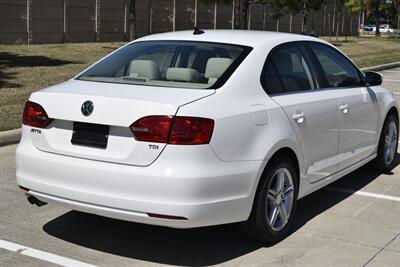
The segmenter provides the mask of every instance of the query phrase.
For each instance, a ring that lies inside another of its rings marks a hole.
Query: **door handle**
[[[343,104],[339,106],[339,108],[342,113],[347,114],[349,110],[348,109],[348,105],[347,104]]]
[[[302,112],[298,112],[295,114],[293,114],[292,118],[298,123],[300,124],[304,122],[304,113]]]

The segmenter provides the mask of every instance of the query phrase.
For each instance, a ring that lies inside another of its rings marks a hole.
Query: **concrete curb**
[[[0,147],[3,146],[13,144],[15,144],[19,142],[21,138],[21,128],[12,130],[4,131],[0,132]]]
[[[391,63],[379,65],[368,67],[361,68],[361,71],[365,72],[368,71],[380,71],[389,69],[393,68],[400,67],[400,62],[394,62],[392,63]]]
[[[3,146],[17,143],[20,141],[21,135],[21,128],[18,129],[0,132],[0,147]],[[400,62],[395,62],[391,63],[385,64],[380,65],[362,68],[361,67],[361,71],[365,72],[368,71],[380,71],[393,68],[400,67]]]

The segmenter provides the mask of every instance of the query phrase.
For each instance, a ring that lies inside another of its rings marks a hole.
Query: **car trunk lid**
[[[42,90],[31,95],[30,101],[40,104],[45,110],[47,114],[53,121],[43,129],[31,131],[30,133],[33,144],[40,150],[47,152],[95,160],[140,166],[146,166],[155,161],[162,151],[166,144],[137,141],[129,128],[131,124],[142,117],[154,115],[175,115],[180,106],[214,94],[215,90],[206,90],[156,87],[71,80],[67,82]],[[81,110],[82,104],[90,100],[93,104],[93,112],[86,117]],[[73,141],[97,139],[103,145],[105,141],[106,147],[98,146],[85,142],[75,142]]]

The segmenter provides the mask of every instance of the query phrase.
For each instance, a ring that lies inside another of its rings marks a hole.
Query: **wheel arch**
[[[266,172],[271,165],[274,161],[276,159],[283,156],[288,158],[294,166],[297,175],[296,176],[298,186],[297,191],[300,192],[301,180],[301,170],[302,158],[294,148],[289,146],[283,146],[273,152],[266,162],[262,169],[260,173],[259,178],[255,184],[254,189],[254,193],[252,199],[252,204],[251,211],[249,214],[250,217],[255,207],[256,201],[260,193],[261,185],[265,178]]]

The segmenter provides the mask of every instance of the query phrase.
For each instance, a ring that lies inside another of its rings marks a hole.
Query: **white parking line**
[[[96,266],[75,260],[60,256],[42,251],[31,248],[14,243],[0,239],[0,248],[17,253],[28,256],[38,259],[56,264],[63,266],[76,267],[96,267]]]
[[[400,95],[400,92],[393,92],[393,94],[398,95]]]
[[[396,73],[400,73],[400,70],[384,70],[383,73],[387,72]]]
[[[400,82],[400,80],[390,79],[384,79],[383,82]]]
[[[383,199],[387,200],[396,201],[400,202],[400,197],[386,195],[373,193],[361,191],[357,191],[349,189],[340,188],[334,187],[326,187],[330,190],[346,193],[358,195],[371,197]]]

